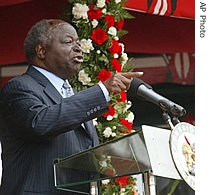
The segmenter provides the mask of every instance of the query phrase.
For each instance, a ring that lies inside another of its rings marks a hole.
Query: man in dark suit
[[[57,158],[63,158],[82,151],[99,144],[98,136],[91,120],[100,116],[108,110],[107,103],[109,99],[109,95],[115,94],[128,89],[133,77],[138,77],[143,74],[135,72],[123,73],[118,73],[112,76],[104,82],[79,92],[75,92],[69,97],[65,97],[65,90],[62,86],[64,81],[70,78],[79,71],[83,58],[78,36],[75,28],[65,21],[59,20],[42,20],[32,27],[27,36],[24,45],[26,58],[29,64],[28,70],[22,75],[12,79],[3,88],[0,95],[0,139],[2,146],[2,157],[3,171],[0,191],[0,195],[28,195],[75,194],[55,189],[54,185],[53,164],[53,160]],[[89,185],[79,186],[77,190],[89,193],[90,189]],[[87,177],[85,174],[77,177]]]

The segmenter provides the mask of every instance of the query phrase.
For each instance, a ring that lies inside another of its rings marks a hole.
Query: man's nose
[[[75,44],[73,47],[73,51],[76,52],[81,52],[82,50],[80,44],[76,43]]]

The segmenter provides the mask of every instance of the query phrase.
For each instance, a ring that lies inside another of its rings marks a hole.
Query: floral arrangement
[[[121,195],[133,195],[138,194],[138,189],[135,187],[136,183],[136,178],[129,176],[125,176],[121,177],[109,180],[103,180],[102,183],[102,195]]]
[[[101,149],[98,151],[99,153],[100,154],[96,153],[93,155],[93,159],[94,165],[98,173],[100,173],[102,175],[108,176],[112,176],[112,177],[116,176],[117,172],[113,166],[111,160],[112,162],[112,157],[106,154],[105,154],[103,149]]]
[[[125,72],[132,71],[133,67],[127,64],[130,60],[125,52],[125,45],[118,40],[129,32],[123,30],[124,20],[133,18],[133,16],[128,13],[125,8],[126,2],[125,0],[68,0],[70,7],[64,12],[64,16],[70,18],[71,22],[76,28],[81,41],[80,42],[84,58],[79,74],[74,76],[70,81],[74,88],[78,90],[83,90],[107,79],[113,74],[117,72]],[[109,111],[101,117],[94,120],[100,141],[102,143],[118,138],[127,134],[133,132],[133,127],[134,114],[129,109],[132,104],[129,100],[128,102],[126,92],[122,92],[112,96],[108,104]],[[107,185],[103,184],[103,188],[104,194],[108,194],[112,189],[115,194],[132,194],[135,186],[135,179],[131,176],[126,176],[126,177],[110,180]],[[122,193],[122,189],[126,191]]]
[[[102,82],[109,78],[113,73],[120,72],[127,72],[132,70],[132,67],[127,65],[129,60],[130,60],[124,50],[124,44],[119,42],[119,38],[126,34],[127,30],[123,30],[124,19],[133,17],[123,8],[124,2],[119,0],[88,0],[90,1],[69,0],[71,10],[69,14],[71,19],[71,23],[76,25],[81,42],[80,42],[84,57],[84,61],[81,67],[79,74],[74,76],[70,81],[73,86],[78,90],[85,89],[96,84],[97,83]],[[109,102],[109,112],[105,113],[103,117],[95,121],[101,143],[120,137],[128,133],[132,132],[132,123],[134,119],[134,115],[129,109],[131,106],[131,102],[127,101],[127,96],[126,92],[122,92],[114,96],[113,96]]]

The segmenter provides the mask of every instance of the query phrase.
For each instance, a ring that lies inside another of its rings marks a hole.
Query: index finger
[[[124,75],[122,76],[126,76],[125,77],[130,79],[134,77],[139,77],[143,75],[143,72],[127,72],[122,74]]]

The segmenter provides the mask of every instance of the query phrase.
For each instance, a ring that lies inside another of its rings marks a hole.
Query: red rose
[[[115,114],[115,112],[114,107],[109,104],[108,105],[109,111],[104,114],[103,116],[106,118],[109,116],[114,116]]]
[[[114,16],[110,15],[106,15],[105,18],[105,22],[107,22],[108,29],[109,28],[113,26],[114,26],[115,21],[114,20]]]
[[[105,171],[105,175],[112,176],[116,175],[115,174],[113,170],[112,169],[108,169]]]
[[[122,68],[121,64],[118,60],[114,58],[115,59],[111,59],[111,62],[112,66],[116,71],[121,72],[122,70]]]
[[[112,55],[117,54],[121,55],[122,51],[122,47],[119,43],[119,42],[113,39],[112,41],[112,45],[109,49],[109,50]]]
[[[91,35],[91,39],[99,45],[103,44],[107,39],[107,35],[105,31],[103,29],[97,28],[93,30]]]
[[[124,20],[122,19],[121,18],[119,22],[116,22],[116,28],[117,30],[121,30],[123,28],[124,24]]]
[[[127,128],[130,132],[132,130],[132,126],[133,124],[134,123],[130,122],[124,118],[122,119],[121,119],[120,123],[126,127],[127,127]],[[124,131],[124,133],[125,133],[125,132]]]
[[[120,92],[120,98],[116,101],[121,102],[126,102],[127,98],[127,93],[125,92]]]
[[[94,19],[99,20],[102,14],[102,9],[101,8],[97,9],[94,9],[95,5],[91,5],[90,4],[89,9],[87,13],[89,19],[92,20]]]
[[[119,184],[122,188],[126,186],[127,182],[127,180],[128,176],[125,176],[121,177],[115,179],[116,184]]]
[[[112,76],[110,75],[112,75],[110,71],[103,69],[99,72],[99,73],[97,77],[100,81],[104,82],[106,80]]]

